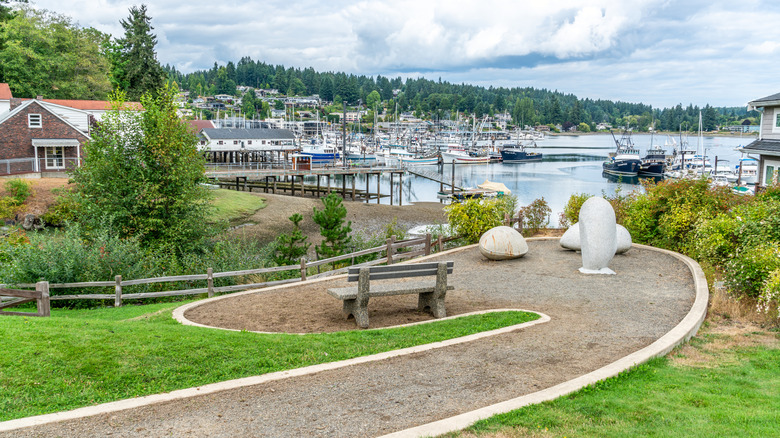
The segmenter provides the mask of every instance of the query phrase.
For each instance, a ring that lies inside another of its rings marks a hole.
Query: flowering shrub
[[[774,242],[767,242],[754,247],[740,247],[734,257],[725,262],[725,279],[727,287],[731,290],[753,297],[759,296],[762,288],[772,273],[780,268],[780,243]]]
[[[772,272],[767,279],[762,290],[759,294],[758,301],[758,310],[767,313],[774,312],[777,317],[780,317],[780,268]]]
[[[531,236],[542,228],[549,226],[549,216],[552,210],[543,197],[533,201],[532,203],[527,206],[520,209],[523,219],[524,230]]]

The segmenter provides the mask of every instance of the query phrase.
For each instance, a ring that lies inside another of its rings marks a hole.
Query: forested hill
[[[345,101],[350,104],[366,103],[371,92],[376,90],[384,101],[388,102],[394,99],[394,90],[398,91],[396,97],[399,111],[414,111],[419,115],[435,118],[446,118],[456,112],[472,113],[478,116],[509,111],[516,123],[525,125],[544,124],[578,125],[582,122],[592,126],[600,122],[621,125],[627,123],[639,129],[646,129],[655,120],[656,127],[663,130],[694,129],[698,126],[698,113],[702,110],[705,130],[713,130],[719,125],[742,123],[749,115],[744,107],[715,108],[708,105],[703,108],[691,105],[656,110],[645,104],[583,98],[557,91],[527,87],[485,87],[421,78],[404,80],[400,77],[390,78],[379,75],[375,77],[334,72],[318,72],[311,68],[302,69],[269,64],[244,57],[237,63],[229,62],[224,66],[215,65],[210,69],[183,74],[170,66],[164,66],[170,81],[174,81],[181,87],[199,95],[234,94],[237,85],[277,90],[290,96],[318,94],[322,99],[329,101]]]

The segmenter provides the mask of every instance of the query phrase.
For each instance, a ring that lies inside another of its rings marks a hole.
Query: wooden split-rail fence
[[[54,300],[114,300],[114,307],[122,306],[123,300],[206,294],[211,298],[217,293],[224,293],[296,282],[343,273],[353,266],[370,266],[382,264],[392,264],[410,258],[430,254],[434,244],[442,252],[445,242],[454,239],[439,237],[436,242],[432,242],[430,233],[420,238],[397,241],[394,236],[386,240],[385,244],[377,247],[329,258],[310,262],[302,257],[299,265],[294,265],[224,272],[213,272],[213,268],[208,268],[206,274],[200,274],[125,280],[118,274],[113,281],[102,281],[71,283],[52,283],[41,281],[35,284],[20,284],[15,286],[19,288],[35,288],[35,290],[7,289],[4,285],[0,285],[0,314],[43,316],[49,316],[49,301]],[[282,280],[215,287],[213,279],[275,273],[285,271],[300,271],[300,277]],[[123,288],[128,286],[185,281],[202,281],[206,280],[206,287],[157,292],[123,293]],[[89,288],[91,287],[114,287],[114,294],[49,295],[49,289]],[[34,300],[38,301],[38,313],[2,311],[2,309],[30,302]],[[383,252],[384,256],[364,263],[354,264],[357,257]],[[350,265],[342,268],[321,272],[322,266],[350,260]],[[316,267],[318,274],[309,275],[308,271]]]

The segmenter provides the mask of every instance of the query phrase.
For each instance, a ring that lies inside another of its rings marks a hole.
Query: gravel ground
[[[11,433],[6,436],[61,436],[65,437],[106,436],[182,436],[225,437],[248,436],[375,436],[434,421],[550,387],[599,368],[652,343],[676,325],[690,309],[695,293],[691,274],[681,261],[660,253],[635,248],[615,258],[610,266],[617,276],[585,276],[576,272],[581,263],[580,255],[560,249],[557,241],[529,241],[530,252],[522,259],[499,262],[486,261],[474,248],[443,256],[456,264],[449,282],[458,289],[447,297],[447,309],[515,307],[544,312],[552,318],[550,322],[507,334],[427,352],[193,398],[114,413],[31,428]],[[263,303],[273,298],[267,294],[256,294],[254,304],[245,302],[248,311],[263,317]],[[337,280],[317,284],[323,296],[328,285],[344,282]],[[333,299],[327,307],[339,309],[340,304]],[[293,285],[287,292],[292,295],[302,288]]]

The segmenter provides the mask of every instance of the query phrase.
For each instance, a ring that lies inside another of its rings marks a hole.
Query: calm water
[[[544,197],[552,209],[551,224],[556,226],[558,216],[572,193],[602,194],[613,195],[618,188],[624,191],[641,190],[636,180],[617,181],[602,177],[602,163],[615,148],[613,138],[608,135],[599,135],[551,137],[537,143],[537,151],[544,153],[544,161],[534,163],[510,164],[497,163],[462,165],[455,165],[455,184],[464,187],[475,187],[487,180],[504,183],[519,200],[520,205],[527,205],[537,198]],[[702,145],[714,166],[715,156],[721,161],[727,159],[733,169],[741,155],[733,149],[750,143],[754,137],[703,137]],[[430,201],[435,202],[439,201],[436,195],[439,190],[439,183],[412,175],[406,175],[403,179],[403,203],[407,205],[415,202]],[[651,135],[634,135],[633,140],[643,156],[651,143]],[[450,181],[452,166],[446,163],[442,168],[435,165],[422,167],[445,174],[446,181]],[[389,176],[380,183],[382,193],[389,194]],[[394,203],[398,203],[398,179],[394,178]],[[655,136],[652,142],[663,145],[666,137]],[[696,148],[698,137],[689,137],[689,144]],[[389,203],[389,198],[382,198],[382,203]],[[375,189],[375,182],[372,178],[371,189]],[[357,186],[365,187],[364,181]],[[666,152],[671,153],[671,148]]]

